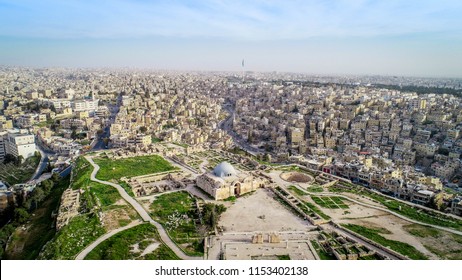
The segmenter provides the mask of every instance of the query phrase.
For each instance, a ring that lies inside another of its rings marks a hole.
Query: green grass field
[[[311,196],[314,202],[324,208],[333,209],[348,209],[349,207],[345,203],[341,197],[330,197],[322,196],[324,197],[318,196]]]
[[[319,216],[325,220],[330,220],[331,218],[331,217],[324,213],[315,205],[311,203],[307,202],[305,202],[305,203],[311,210],[319,215]]]
[[[413,224],[403,226],[403,229],[419,239],[423,246],[436,255],[441,259],[458,260],[462,260],[462,236],[454,234],[437,229],[420,225]]]
[[[100,203],[100,204],[103,208],[107,206],[109,206],[113,204],[120,199],[122,198],[116,189],[110,186],[102,184],[95,182],[91,182],[90,190],[95,196]]]
[[[289,186],[288,189],[292,192],[298,196],[303,196],[308,194],[305,191],[301,190],[294,186]]]
[[[412,225],[407,225],[403,226],[404,229],[411,234],[415,236],[423,238],[430,237],[438,238],[442,236],[442,231],[434,228],[419,225],[415,224],[410,224]]]
[[[98,172],[96,176],[98,179],[108,181],[112,179],[118,180],[123,177],[133,177],[143,175],[163,172],[177,169],[167,161],[160,156],[156,155],[152,155],[150,156],[142,156],[123,159],[114,160],[99,158],[95,158],[94,161],[100,166],[100,170]]]
[[[129,260],[133,259],[160,260],[176,260],[180,259],[175,255],[176,254],[163,244],[160,244],[153,252],[142,255],[143,251],[151,244],[156,243],[160,243],[157,230],[153,225],[146,223],[147,224],[142,224],[118,233],[101,243],[88,254],[85,259],[90,260]],[[129,248],[137,243],[140,252],[135,252]]]
[[[308,186],[307,191],[310,192],[314,193],[319,192],[323,192],[324,190],[321,186],[317,185],[313,185],[309,187]]]
[[[419,260],[424,260],[428,258],[422,253],[409,244],[398,241],[388,239],[380,235],[389,232],[384,229],[373,229],[357,225],[351,224],[342,224],[342,226],[363,236],[371,240],[391,249],[395,251],[412,259]]]
[[[83,188],[87,186],[91,183],[90,177],[92,170],[93,172],[93,168],[91,165],[85,158],[81,156],[76,159],[75,166],[72,171],[73,175],[73,182],[71,182],[71,186],[74,190],[76,189]]]
[[[203,239],[199,234],[196,228],[195,222],[196,214],[193,207],[194,205],[194,199],[186,192],[180,191],[165,194],[156,198],[150,207],[152,217],[163,225],[173,240],[182,247],[186,254],[199,256],[203,255],[203,249],[201,245]]]
[[[110,186],[96,182],[90,180],[90,176],[93,169],[92,165],[83,157],[79,157],[76,161],[75,167],[73,171],[73,181],[71,185],[73,189],[81,189],[86,190],[82,197],[86,197],[86,201],[90,204],[88,208],[91,208],[97,199],[100,202],[100,206],[104,208],[116,202],[118,200],[122,198],[116,189]],[[133,195],[130,188],[128,189],[124,188],[127,192],[130,191],[129,194]]]
[[[86,215],[80,215],[72,218],[68,225],[62,228],[50,242],[45,245],[38,259],[74,259],[76,255],[100,236],[104,234],[105,231],[95,214],[91,213]]]
[[[311,243],[321,260],[336,260],[335,256],[330,252],[327,252],[317,241],[313,240],[311,240]]]

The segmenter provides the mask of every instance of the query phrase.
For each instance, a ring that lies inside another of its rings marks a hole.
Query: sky
[[[312,74],[395,75],[437,77],[462,77],[462,0],[381,0],[303,0],[269,1],[233,0],[171,1],[143,0],[68,0],[64,1],[44,0],[0,0],[0,65],[40,67],[125,67],[182,70],[242,71],[241,61],[245,58],[245,71],[260,71],[298,72]]]

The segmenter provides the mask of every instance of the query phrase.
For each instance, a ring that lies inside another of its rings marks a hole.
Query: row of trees
[[[217,226],[220,217],[222,213],[226,212],[226,208],[224,205],[218,204],[208,203],[203,206],[202,215],[204,223],[209,227],[213,229]]]
[[[462,97],[462,89],[458,89],[445,87],[433,87],[419,86],[407,85],[409,86],[392,85],[376,84],[375,87],[388,89],[391,90],[399,90],[405,92],[415,92],[418,94],[449,94],[458,97]]]
[[[20,166],[24,161],[24,157],[21,155],[17,157],[14,157],[16,156],[10,154],[6,154],[6,155],[3,162],[5,164],[12,163],[17,166]],[[40,152],[36,151],[35,151],[33,160],[36,161],[33,163],[37,164],[39,163],[41,159],[41,155]]]

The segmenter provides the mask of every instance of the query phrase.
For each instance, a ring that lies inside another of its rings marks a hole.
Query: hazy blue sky
[[[462,77],[462,0],[397,0],[368,1],[364,0],[284,1],[208,0],[202,1],[90,0],[28,0],[0,0],[0,65],[84,67],[146,67],[158,69],[197,70],[241,70],[241,60],[245,58],[247,70],[264,71],[284,71],[327,74],[373,74]]]

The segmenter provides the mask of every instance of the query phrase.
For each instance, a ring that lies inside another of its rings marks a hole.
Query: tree
[[[215,208],[218,214],[220,215],[226,211],[226,207],[224,205],[220,204],[216,205],[215,204]]]
[[[0,231],[0,256],[4,255],[3,254],[4,247],[5,247],[10,235],[14,232],[15,228],[10,222],[9,224],[5,225]]]
[[[103,142],[105,145],[106,146],[108,146],[110,139],[109,138],[105,138],[104,137]]]
[[[438,151],[438,153],[443,155],[448,156],[449,154],[449,150],[446,148],[440,147]]]
[[[219,204],[217,205],[212,203],[208,203],[204,205],[203,212],[203,219],[204,221],[209,227],[214,228],[218,223],[218,221],[222,213],[226,211],[226,207],[223,205]]]
[[[57,173],[53,173],[52,177],[51,178],[52,182],[54,183],[58,183],[61,178],[59,174]]]
[[[47,173],[52,172],[53,168],[50,162],[49,161],[46,168],[46,172],[49,172]]]
[[[141,126],[139,130],[141,134],[142,132],[143,134],[147,132],[147,128],[145,126]]]
[[[46,195],[43,189],[39,187],[36,187],[33,192],[32,195],[28,201],[30,201],[30,210],[36,209],[39,203],[43,201],[46,196]]]
[[[440,193],[432,197],[427,206],[434,209],[439,210],[441,210],[442,209],[444,205],[443,195],[444,194]]]
[[[7,164],[11,162],[15,163],[16,162],[16,158],[12,155],[10,154],[6,154],[6,155],[3,162],[5,164]]]
[[[51,190],[53,186],[53,182],[49,180],[45,180],[41,182],[40,187],[41,188],[43,189],[45,196],[48,195]]]
[[[81,140],[86,138],[87,136],[88,135],[84,132],[80,132],[82,133],[78,133],[76,136],[77,139]]]
[[[29,218],[30,216],[26,209],[22,208],[16,208],[14,211],[14,217],[15,221],[21,224],[25,223]]]
[[[18,167],[24,160],[24,157],[22,155],[18,155],[20,156],[16,157],[15,163]]]

